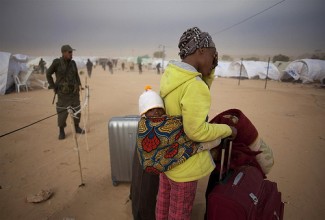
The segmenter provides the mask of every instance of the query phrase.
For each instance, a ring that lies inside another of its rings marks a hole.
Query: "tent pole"
[[[242,66],[243,58],[241,58],[240,72],[239,80],[238,83],[238,87],[240,85],[241,77],[242,70]]]
[[[165,45],[160,44],[159,47],[159,48],[162,47],[162,52],[161,50],[162,54],[162,64],[161,69],[162,67],[162,73],[164,73],[164,61],[165,49]]]
[[[269,56],[268,62],[267,71],[265,83],[265,88],[263,89],[266,89],[267,85],[268,74],[269,70],[270,58]]]

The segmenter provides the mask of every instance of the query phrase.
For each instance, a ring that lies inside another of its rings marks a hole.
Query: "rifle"
[[[52,106],[54,104],[55,98],[57,93],[56,90],[55,90],[55,93],[52,101]],[[54,88],[55,89],[55,88]]]
[[[58,84],[54,84],[54,94],[52,102],[52,106],[54,103],[55,99],[57,92],[58,94],[58,89],[59,89],[57,85]],[[62,79],[62,78],[61,77],[61,79]],[[61,81],[61,80],[60,79],[60,81]]]

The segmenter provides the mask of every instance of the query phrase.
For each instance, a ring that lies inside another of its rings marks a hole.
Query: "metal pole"
[[[162,74],[164,71],[164,59],[165,49],[165,45],[162,45]]]
[[[241,58],[240,72],[239,80],[238,83],[238,87],[240,85],[241,77],[242,70],[242,66],[243,58]]]
[[[264,88],[265,90],[267,86],[267,82],[269,69],[270,58],[270,56],[268,60],[267,73],[265,83],[265,88]]]
[[[227,174],[228,174],[230,167],[231,154],[232,150],[232,141],[230,141],[229,144],[228,156],[227,167]]]
[[[223,148],[221,152],[222,153],[221,158],[221,164],[219,176],[219,182],[221,182],[222,178],[223,171],[223,167],[225,154],[225,149]]]

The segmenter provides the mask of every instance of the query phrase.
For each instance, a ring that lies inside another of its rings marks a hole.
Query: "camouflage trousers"
[[[66,127],[66,121],[69,113],[68,112],[66,108],[70,106],[74,109],[75,112],[79,110],[80,108],[80,98],[79,93],[64,94],[58,93],[58,100],[56,104],[56,108],[58,115],[58,126],[61,127]],[[74,119],[74,123],[75,125],[79,125],[81,116],[81,113],[78,113]]]

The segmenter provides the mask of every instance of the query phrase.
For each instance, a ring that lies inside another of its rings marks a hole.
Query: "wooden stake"
[[[70,108],[69,107],[68,112],[70,116],[71,127],[72,129],[73,137],[75,144],[77,152],[78,157],[78,161],[80,173],[81,184],[78,186],[81,187],[85,185],[83,181],[82,171],[81,164],[80,156],[79,147],[77,139],[75,127],[73,114],[73,110]]]
[[[83,115],[82,119],[84,131],[85,136],[86,140],[86,147],[88,152],[90,151],[88,142],[87,125],[87,120],[85,120],[85,116],[87,119],[87,114],[85,114],[85,112],[82,108],[82,106],[80,106],[82,115]],[[86,101],[87,101],[86,105],[88,105],[89,100],[88,99],[88,93],[87,86],[85,86],[86,90]],[[84,100],[82,94],[81,97],[81,103],[84,103]],[[87,77],[85,78],[87,79]],[[87,82],[87,80],[85,81]]]
[[[87,126],[86,119],[85,121],[84,117],[82,117],[83,121],[84,129],[84,133],[86,141],[86,146],[88,153],[90,151],[88,143],[88,137]]]

